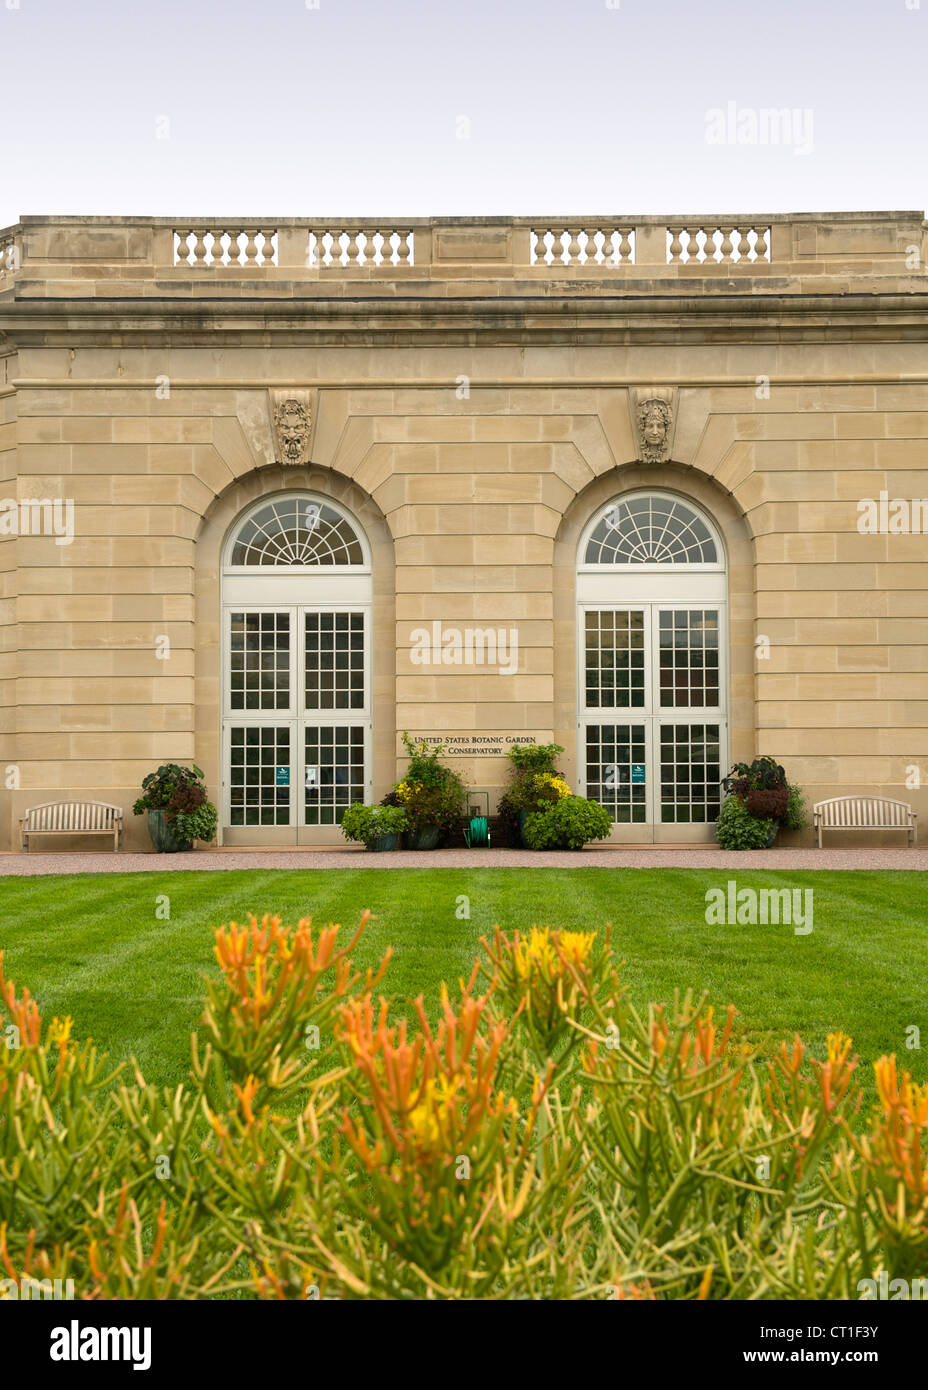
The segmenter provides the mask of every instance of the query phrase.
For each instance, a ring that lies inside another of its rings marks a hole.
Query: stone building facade
[[[558,741],[569,780],[613,810],[616,843],[697,843],[711,838],[720,778],[733,760],[773,753],[812,799],[860,790],[903,798],[928,817],[928,316],[926,223],[918,212],[760,217],[412,220],[403,223],[30,217],[0,233],[0,717],[2,721],[0,848],[15,847],[23,808],[59,798],[95,798],[124,806],[129,848],[149,844],[131,805],[143,776],[164,761],[195,761],[204,769],[226,845],[341,843],[337,820],[349,800],[378,800],[404,768],[401,732],[443,742],[474,789],[498,795],[512,741]]]

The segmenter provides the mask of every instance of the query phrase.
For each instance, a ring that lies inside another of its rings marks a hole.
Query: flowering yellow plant
[[[484,971],[496,979],[500,996],[515,1015],[521,1014],[537,1061],[543,1062],[557,1051],[559,1044],[568,1036],[574,1045],[582,1037],[572,1026],[596,997],[605,994],[612,982],[608,928],[601,948],[596,950],[596,933],[559,931],[533,925],[527,934],[516,932],[511,940],[496,926],[492,945],[484,938],[481,943],[489,958]]]
[[[515,936],[513,954],[513,964],[517,977],[531,985],[538,979],[550,984],[568,977],[572,965],[579,968],[586,965],[592,953],[596,933],[560,932],[552,935],[549,928],[533,926],[527,937]],[[563,996],[559,1007],[563,1009]]]
[[[552,773],[538,773],[533,776],[532,781],[534,791],[538,800],[552,801],[562,799],[571,795],[571,789],[564,779]]]

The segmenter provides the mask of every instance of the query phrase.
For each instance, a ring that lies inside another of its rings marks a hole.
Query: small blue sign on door
[[[276,777],[275,782],[277,787],[289,787],[290,783],[290,770],[288,766],[276,766]]]
[[[645,784],[646,779],[645,772],[645,764],[639,763],[635,763],[631,765],[631,780],[632,784]]]

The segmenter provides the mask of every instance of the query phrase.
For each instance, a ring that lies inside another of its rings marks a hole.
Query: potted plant
[[[565,750],[558,744],[530,745],[515,744],[509,751],[508,756],[512,771],[509,786],[498,804],[497,811],[503,822],[510,844],[528,846],[525,832],[527,819],[530,815],[556,803],[560,799],[571,795],[571,789],[555,766],[556,759]]]
[[[341,827],[346,839],[363,843],[368,850],[374,852],[387,852],[395,849],[400,835],[408,826],[408,818],[404,808],[393,806],[369,806],[356,802],[346,810],[342,819]]]
[[[737,762],[721,783],[726,793],[716,824],[716,838],[722,848],[740,850],[767,848],[772,846],[781,827],[799,830],[806,824],[805,803],[801,788],[789,783],[784,768],[768,755],[749,763]]]
[[[191,850],[196,839],[209,843],[215,836],[218,819],[217,809],[208,799],[202,780],[204,775],[199,767],[186,768],[176,764],[165,764],[142,780],[142,795],[134,802],[133,813],[139,815],[147,812],[149,834],[157,852],[181,852]]]
[[[607,839],[611,833],[612,821],[609,812],[597,803],[575,795],[567,795],[526,817],[524,835],[527,847],[535,850],[552,849],[577,850],[593,840]]]
[[[465,818],[467,791],[461,775],[441,762],[444,746],[440,744],[430,746],[413,741],[405,731],[402,736],[410,761],[404,778],[396,784],[390,797],[405,810],[408,820],[404,840],[405,848],[419,850],[434,849],[461,827]]]

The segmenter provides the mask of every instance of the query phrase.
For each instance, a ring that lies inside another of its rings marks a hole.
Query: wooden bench
[[[845,796],[827,800],[813,805],[813,825],[817,834],[817,847],[822,848],[822,833],[824,829],[865,830],[903,830],[907,832],[909,846],[917,845],[917,817],[908,803],[893,799],[873,796]]]
[[[95,801],[61,801],[41,804],[28,810],[20,820],[22,849],[27,852],[29,837],[37,835],[105,835],[113,837],[114,851],[118,851],[123,827],[123,813],[122,808],[106,803]]]

